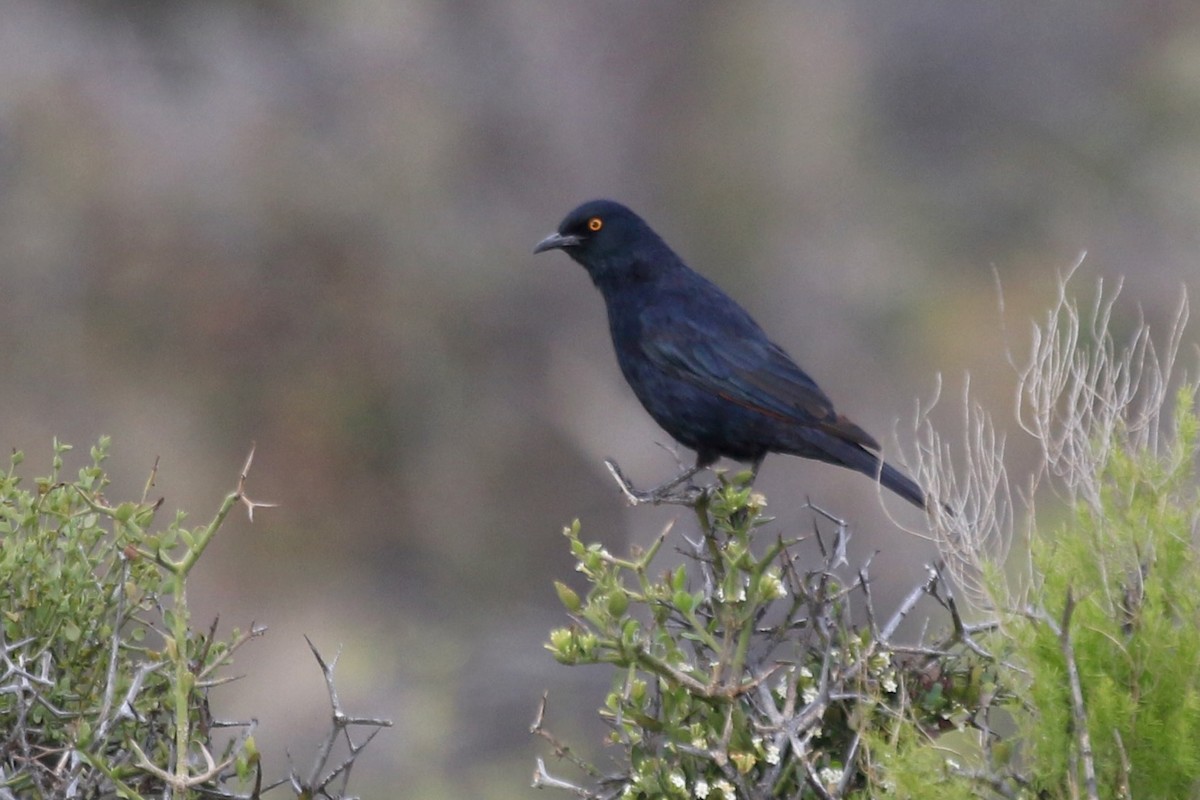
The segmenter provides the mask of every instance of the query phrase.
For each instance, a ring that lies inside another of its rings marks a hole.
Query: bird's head
[[[651,250],[665,247],[659,238],[641,218],[625,206],[610,200],[593,200],[578,206],[563,219],[556,231],[539,242],[534,249],[534,254],[560,248],[586,269],[595,281],[599,282],[602,276],[615,272],[624,272],[635,264],[644,263]]]

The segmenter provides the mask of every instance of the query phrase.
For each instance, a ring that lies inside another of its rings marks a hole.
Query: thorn
[[[249,521],[253,524],[254,518],[254,509],[259,508],[275,508],[280,507],[278,503],[252,501],[245,492],[245,484],[248,477],[249,470],[252,464],[256,449],[256,442],[252,442],[251,448],[240,474],[237,489],[238,500],[246,507]]]
[[[250,522],[254,522],[254,512],[255,508],[275,508],[279,507],[279,503],[270,503],[253,501],[244,494],[242,494],[240,500],[247,509],[248,517]]]

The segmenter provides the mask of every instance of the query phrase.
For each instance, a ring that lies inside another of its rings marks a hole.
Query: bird
[[[792,455],[840,466],[865,474],[913,505],[928,508],[928,496],[917,483],[881,458],[878,443],[867,431],[836,411],[830,399],[782,347],[774,343],[746,310],[708,279],[688,266],[639,215],[616,201],[602,199],[585,202],[566,214],[555,231],[535,244],[534,254],[560,249],[584,268],[605,302],[612,341],[621,372],[646,411],[665,432],[696,454],[695,464],[652,491],[634,491],[611,462],[610,467],[633,502],[667,502],[673,491],[722,457],[752,465],[752,482],[768,452]]]

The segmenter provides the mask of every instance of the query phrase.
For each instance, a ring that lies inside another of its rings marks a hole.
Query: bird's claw
[[[613,459],[606,459],[604,463],[618,485],[622,493],[632,506],[647,504],[655,505],[666,504],[693,506],[705,493],[708,489],[694,485],[688,480],[696,470],[691,470],[682,474],[682,476],[653,489],[644,491],[636,489]]]
[[[646,491],[641,491],[629,486],[622,485],[621,490],[632,505],[649,504],[653,505],[668,504],[688,506],[694,506],[697,500],[705,493],[705,489],[694,485],[672,490],[664,490],[658,489]]]

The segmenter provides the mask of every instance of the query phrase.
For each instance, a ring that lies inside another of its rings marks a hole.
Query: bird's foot
[[[604,463],[628,501],[634,506],[645,504],[657,505],[666,504],[694,506],[696,502],[707,490],[693,484],[689,481],[701,468],[692,466],[664,484],[649,490],[637,490],[613,459],[606,459]]]

